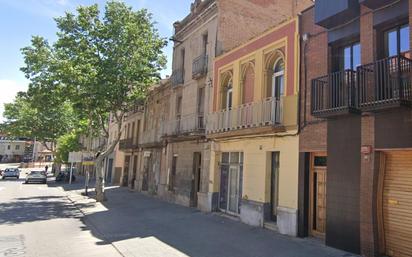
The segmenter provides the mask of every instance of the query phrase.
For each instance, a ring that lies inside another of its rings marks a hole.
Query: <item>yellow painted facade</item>
[[[233,110],[237,110],[242,103],[242,67],[247,64],[252,63],[254,68],[253,104],[264,101],[267,97],[269,84],[268,76],[272,76],[274,63],[280,58],[284,60],[284,93],[280,98],[282,117],[281,124],[263,124],[252,127],[231,128],[219,133],[212,132],[207,136],[212,139],[209,191],[219,195],[220,200],[221,180],[221,169],[222,153],[229,152],[243,152],[243,171],[241,189],[241,206],[239,212],[242,221],[246,220],[248,224],[262,225],[266,217],[254,221],[261,211],[262,218],[271,202],[272,152],[279,152],[279,157],[277,207],[281,210],[285,210],[286,216],[279,216],[278,222],[284,222],[286,228],[280,233],[295,235],[297,230],[297,221],[298,193],[299,139],[298,132],[298,84],[299,78],[297,73],[299,69],[298,20],[293,20],[269,31],[264,35],[241,46],[215,60],[215,69],[217,82],[215,84],[215,112],[226,111],[223,94],[227,76],[231,76],[232,84],[232,96]],[[250,211],[250,207],[241,207],[249,204],[263,206],[258,211],[254,210]],[[259,40],[265,42],[269,40],[265,37],[278,38],[270,43],[259,44]],[[289,229],[291,223],[295,228]]]
[[[220,161],[222,152],[244,152],[243,177],[243,189],[242,198],[262,203],[266,203],[270,201],[270,191],[271,167],[270,156],[271,152],[280,152],[279,181],[279,207],[297,208],[298,180],[298,144],[299,146],[298,136],[293,135],[284,137],[269,136],[261,138],[255,138],[257,137],[215,142],[212,148],[212,158],[211,162],[216,165],[211,166],[209,192],[219,192],[220,179],[218,162]],[[289,131],[288,133],[292,134],[296,131]]]

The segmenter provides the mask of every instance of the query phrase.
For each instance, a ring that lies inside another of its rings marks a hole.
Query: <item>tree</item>
[[[102,136],[108,139],[108,119],[110,112],[117,125],[117,135],[96,153],[96,197],[97,201],[105,201],[103,161],[114,149],[121,137],[123,117],[132,108],[136,101],[145,98],[148,87],[159,79],[159,73],[166,63],[166,59],[162,52],[163,47],[167,44],[166,38],[161,38],[153,23],[151,15],[144,9],[136,11],[122,2],[111,1],[106,4],[104,14],[101,14],[97,5],[79,7],[76,14],[68,13],[64,16],[56,19],[58,30],[56,43],[51,46],[43,39],[39,37],[33,37],[32,46],[24,49],[26,66],[23,70],[31,81],[31,92],[44,92],[44,89],[57,91],[59,97],[64,96],[69,100],[78,116],[87,119],[88,127],[87,132],[89,138]]]
[[[73,130],[73,131],[62,136],[57,140],[57,145],[56,156],[55,161],[58,163],[67,163],[68,161],[69,153],[71,152],[75,152],[80,151],[82,147],[79,141],[79,131],[77,131]]]
[[[48,104],[52,101],[47,101],[37,102],[39,98],[28,95],[30,94],[21,91],[16,97],[14,102],[5,104],[5,110],[3,115],[6,120],[2,125],[2,132],[19,137],[26,137],[35,139],[40,142],[49,150],[55,155],[57,139],[72,129],[76,120],[73,110],[68,102],[63,102],[56,104]]]

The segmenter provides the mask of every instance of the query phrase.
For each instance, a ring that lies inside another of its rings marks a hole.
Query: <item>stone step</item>
[[[269,229],[267,230],[271,230],[277,232],[278,232],[278,228],[276,223],[274,222],[265,222],[264,224],[264,228]]]

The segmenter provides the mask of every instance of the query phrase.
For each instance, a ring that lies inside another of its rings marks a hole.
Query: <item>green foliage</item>
[[[16,97],[13,103],[5,104],[5,110],[3,115],[6,120],[2,126],[3,132],[13,136],[35,138],[41,142],[54,142],[61,136],[65,134],[73,128],[76,120],[72,107],[68,102],[63,102],[56,104],[54,104],[46,99],[39,101],[37,97],[31,97],[29,94],[20,92]]]
[[[134,11],[124,3],[116,1],[111,1],[106,4],[105,12],[102,16],[97,5],[79,7],[76,14],[68,13],[64,16],[56,19],[58,30],[58,39],[54,47],[54,53],[58,61],[59,78],[76,109],[86,114],[95,132],[100,132],[105,129],[103,124],[107,122],[109,112],[120,114],[128,111],[133,105],[136,100],[145,97],[148,87],[158,79],[160,70],[164,67],[166,59],[162,52],[162,48],[166,45],[166,40],[160,37],[152,21],[151,15],[145,10]]]
[[[68,161],[69,152],[73,152],[80,151],[82,146],[79,142],[79,134],[77,131],[73,131],[60,137],[57,141],[57,149],[55,157],[55,162],[58,163],[62,164],[63,163],[67,163]]]

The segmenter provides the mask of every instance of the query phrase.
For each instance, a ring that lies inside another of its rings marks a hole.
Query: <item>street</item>
[[[109,201],[102,205],[89,198],[80,195],[82,186],[81,181],[71,186],[57,184],[49,177],[48,185],[32,184],[28,185],[22,184],[24,178],[19,180],[11,179],[0,181],[0,256],[58,257],[63,256],[146,256],[150,257],[177,256],[202,256],[247,257],[251,256],[306,257],[348,257],[353,255],[327,247],[315,240],[286,237],[265,229],[250,227],[234,219],[223,217],[219,214],[206,214],[193,209],[164,202],[138,193],[132,192],[125,188],[112,187],[107,190]]]
[[[81,220],[82,216],[80,212],[68,199],[63,191],[58,188],[40,184],[23,184],[25,172],[21,172],[22,177],[18,180],[12,178],[4,180],[0,180],[0,256],[54,257],[77,256],[107,256],[111,257],[122,256],[109,244],[99,244],[100,240],[92,235],[88,228]]]

